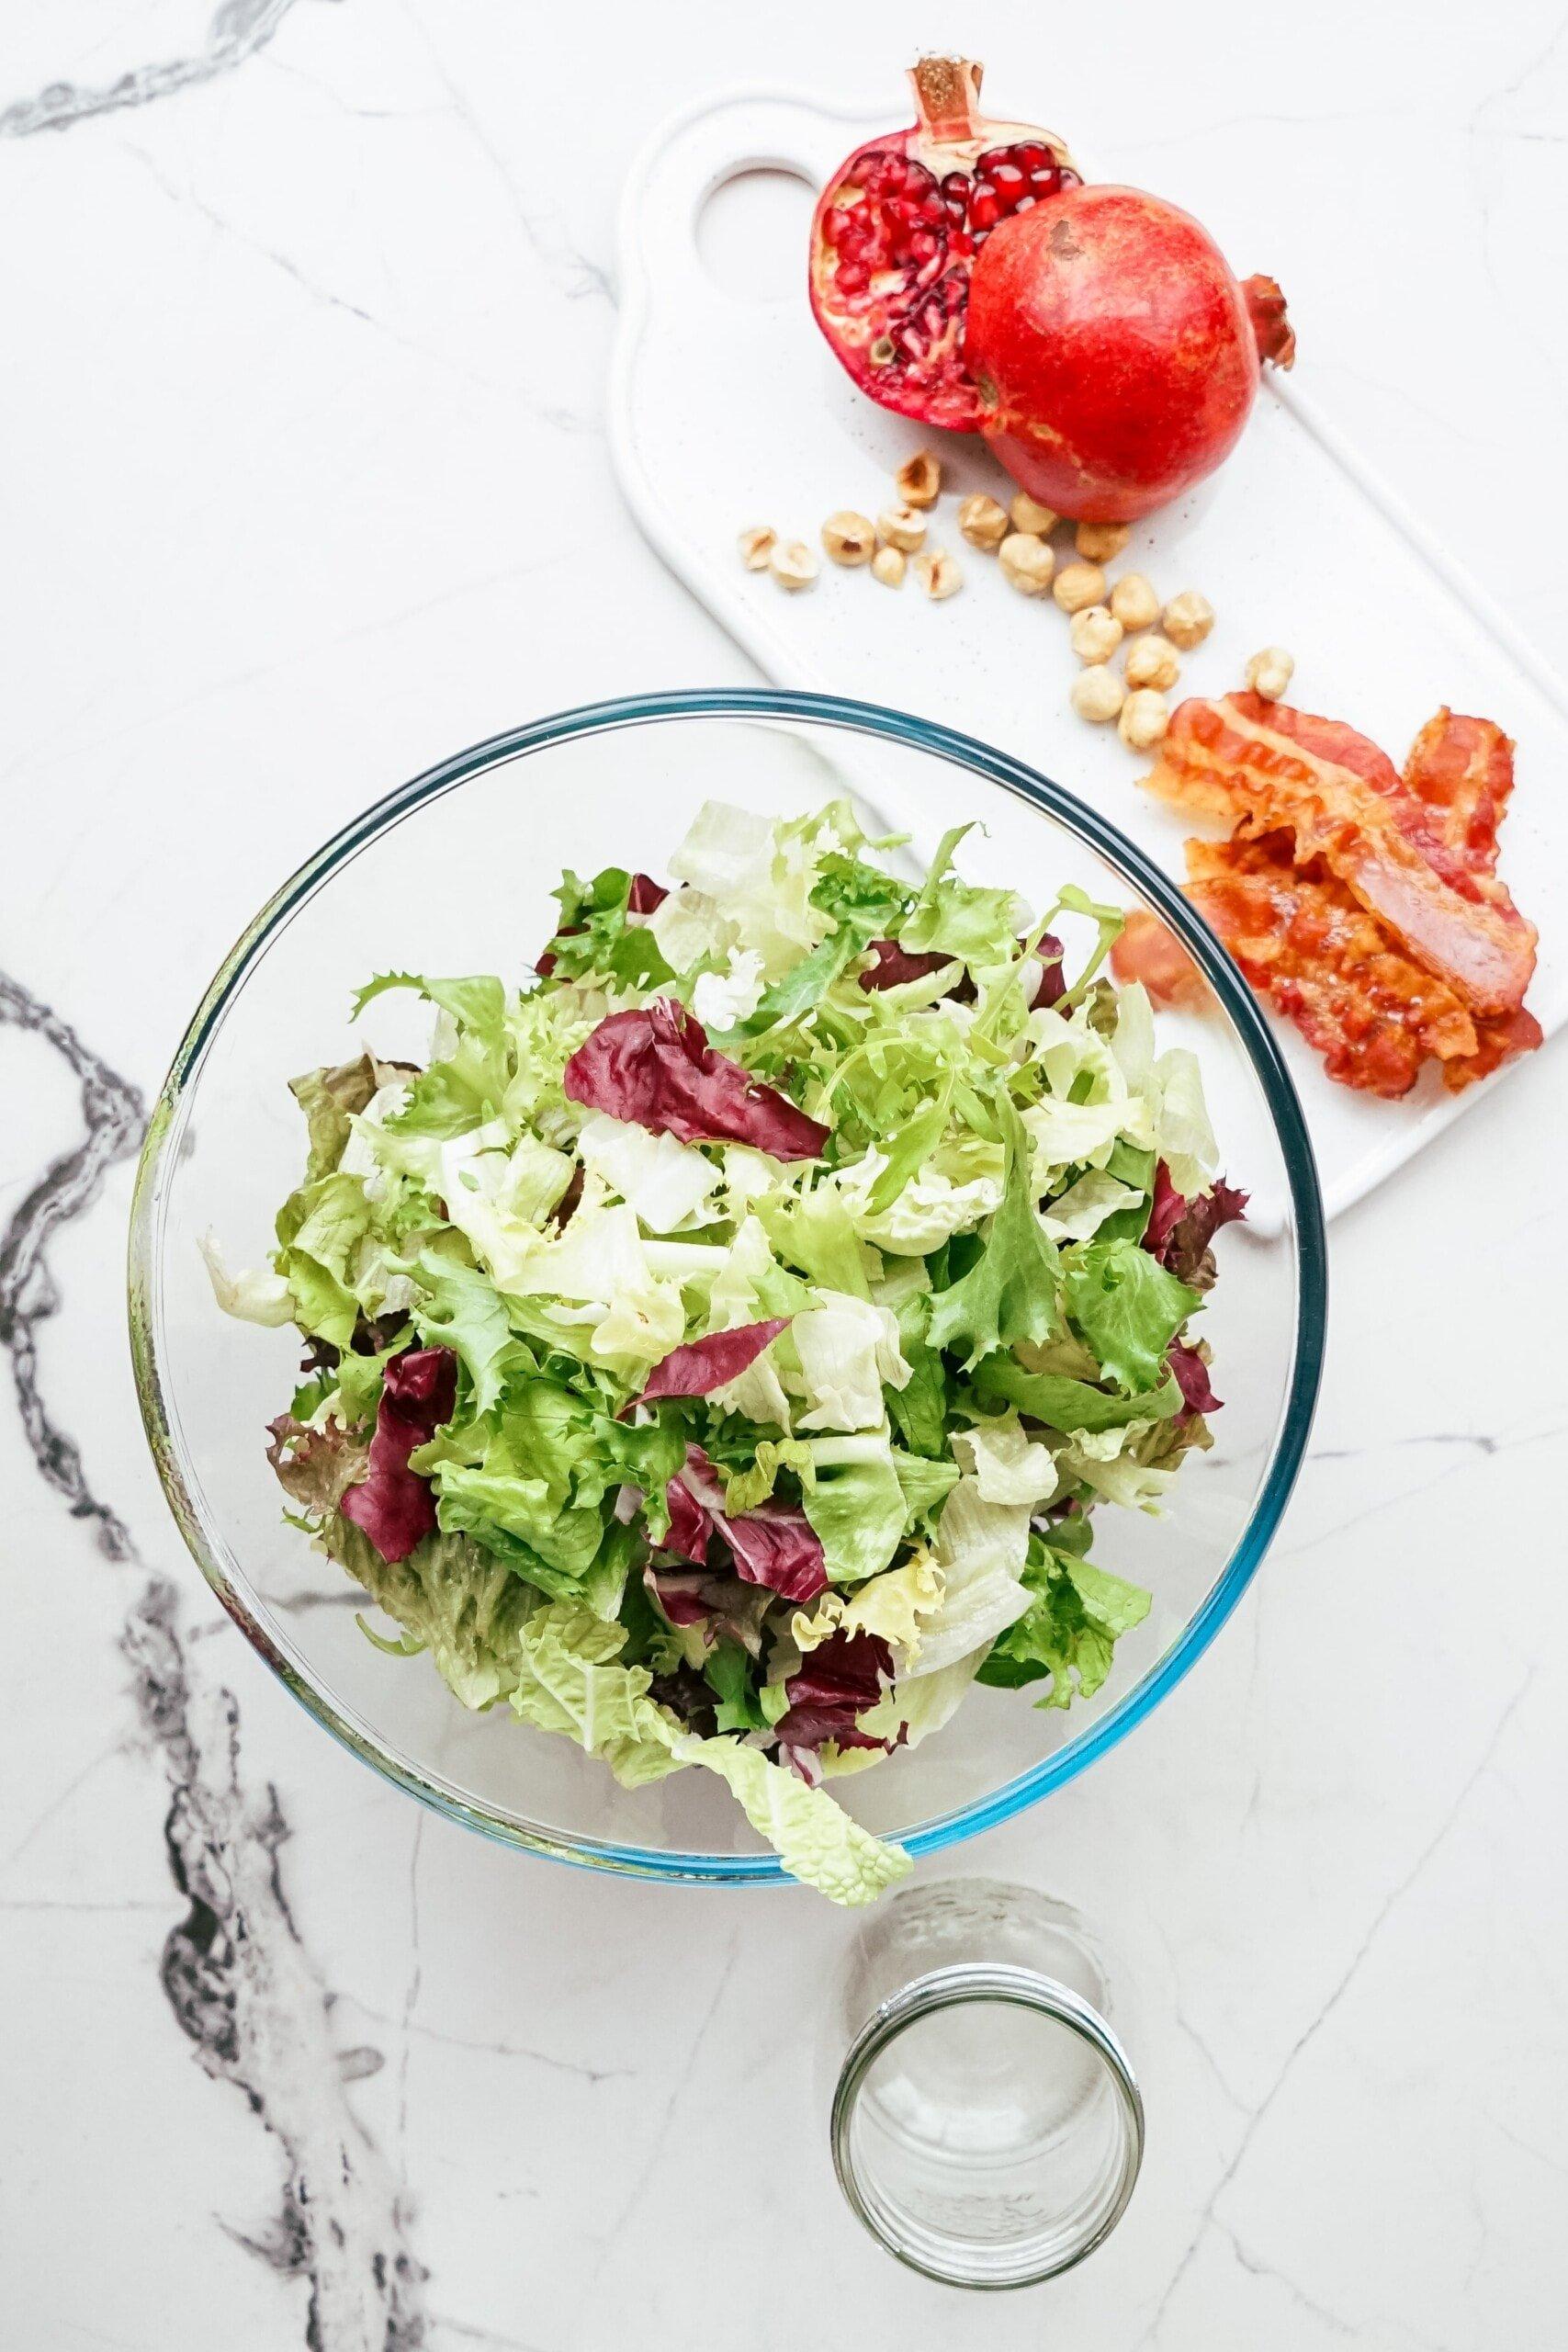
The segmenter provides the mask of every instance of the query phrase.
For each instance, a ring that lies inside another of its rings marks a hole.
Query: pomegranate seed
[[[1051,151],[1042,142],[1021,142],[1010,152],[1021,168],[1032,173],[1051,163]]]
[[[999,163],[990,175],[990,185],[993,190],[1005,199],[1021,192],[1025,185],[1025,175],[1017,165],[1010,163]]]
[[[1002,207],[996,196],[987,189],[978,188],[969,207],[969,225],[973,231],[981,232],[990,230],[1002,216]]]

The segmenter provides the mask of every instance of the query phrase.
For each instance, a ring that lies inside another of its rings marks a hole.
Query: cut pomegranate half
[[[877,137],[854,152],[832,176],[818,203],[811,233],[810,293],[818,322],[842,365],[863,391],[886,407],[925,423],[959,430],[977,430],[981,407],[964,362],[964,339],[970,270],[975,255],[998,222],[1080,183],[1066,143],[1043,129],[985,119],[977,109],[982,66],[954,58],[927,57],[909,72],[919,117],[914,126]]]

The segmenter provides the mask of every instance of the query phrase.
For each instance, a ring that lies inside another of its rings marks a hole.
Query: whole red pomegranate
[[[1079,185],[1025,217],[1005,221],[978,255],[971,276],[964,354],[980,401],[980,428],[1016,481],[1043,504],[1079,520],[1130,521],[1166,503],[1214,469],[1235,447],[1254,401],[1262,356],[1289,367],[1295,347],[1278,286],[1265,277],[1239,284],[1206,231],[1192,217],[1157,198],[1125,187]]]
[[[980,404],[964,360],[963,343],[972,265],[996,226],[1077,185],[1079,176],[1063,141],[1045,130],[984,119],[977,109],[981,66],[954,58],[926,57],[910,71],[919,120],[857,148],[832,175],[818,205],[811,237],[810,293],[818,322],[837,356],[860,387],[880,404],[929,424],[972,431],[981,423]]]

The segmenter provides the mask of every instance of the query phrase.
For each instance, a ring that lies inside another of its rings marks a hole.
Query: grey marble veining
[[[158,61],[127,72],[104,86],[79,86],[68,81],[52,82],[33,96],[14,101],[0,111],[0,137],[21,137],[43,130],[62,130],[81,120],[115,111],[144,106],[236,69],[270,40],[296,0],[222,0],[209,26],[205,46],[192,55]]]
[[[242,1765],[240,1708],[230,1690],[200,1674],[179,1631],[179,1593],[172,1578],[150,1566],[124,1517],[90,1485],[79,1444],[51,1412],[40,1375],[38,1328],[58,1304],[48,1255],[60,1228],[93,1209],[107,1168],[137,1149],[145,1115],[140,1092],[85,1045],[73,1027],[11,977],[0,972],[0,1023],[36,1034],[59,1055],[80,1084],[84,1135],[28,1191],[0,1236],[0,1341],[10,1362],[20,1419],[38,1474],[75,1518],[94,1525],[98,1551],[132,1580],[120,1635],[138,1730],[166,1782],[165,1845],[173,1897],[186,1906],[164,1941],[159,1978],[174,2016],[209,2076],[239,2092],[280,2148],[285,2176],[274,2225],[243,2243],[274,2269],[309,2283],[308,2345],[316,2352],[353,2346],[412,2352],[424,2341],[423,2270],[412,2250],[403,2196],[392,2170],[352,2113],[344,2086],[378,2070],[382,2055],[365,2044],[339,2050],[332,2029],[332,2000],[303,1948],[284,1890],[278,1853],[290,1834],[274,1787],[248,1787]]]

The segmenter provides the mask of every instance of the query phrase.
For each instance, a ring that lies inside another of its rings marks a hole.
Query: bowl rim
[[[1207,922],[1149,857],[1097,810],[1037,769],[956,729],[858,698],[770,686],[659,690],[579,705],[493,735],[441,761],[361,810],[299,866],[264,904],[222,960],[181,1038],[150,1117],[137,1167],[129,1231],[128,1295],[131,1359],[143,1426],[164,1494],[193,1559],[244,1637],[312,1716],[363,1762],[436,1811],[506,1845],[578,1866],[646,1878],[736,1884],[794,1883],[775,1856],[665,1849],[558,1834],[491,1811],[398,1755],[326,1694],[257,1619],[222,1534],[209,1524],[186,1478],[179,1442],[165,1409],[156,1340],[162,1302],[161,1241],[176,1116],[232,1001],[272,941],[342,865],[412,813],[478,775],[559,742],[649,724],[711,718],[808,722],[939,755],[1033,804],[1109,862],[1157,910],[1198,964],[1237,1033],[1264,1093],[1282,1152],[1292,1208],[1297,1289],[1291,1375],[1269,1468],[1224,1568],[1170,1647],[1105,1713],[1058,1749],[986,1796],[927,1821],[897,1840],[913,1859],[931,1854],[1010,1819],[1074,1779],[1139,1724],[1203,1655],[1255,1577],[1300,1474],[1320,1386],[1327,1298],[1326,1240],[1320,1182],[1298,1094],[1258,1004]]]

